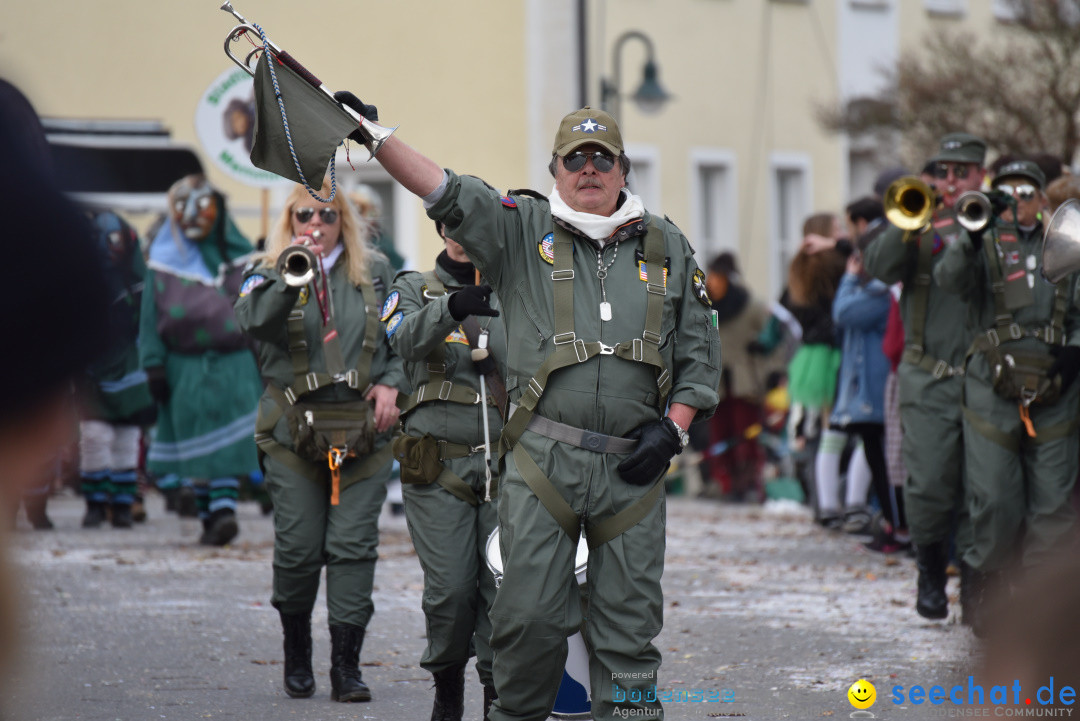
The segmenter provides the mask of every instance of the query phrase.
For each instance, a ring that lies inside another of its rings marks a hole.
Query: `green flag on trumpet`
[[[358,123],[331,97],[307,82],[287,66],[277,62],[274,69],[287,120],[288,134],[286,132],[272,77],[265,59],[260,58],[255,72],[254,85],[256,112],[255,132],[250,158],[254,166],[298,183],[304,183],[320,191],[330,162],[343,139],[358,128]],[[289,137],[296,157],[295,162],[290,151]],[[303,177],[297,171],[298,163]]]

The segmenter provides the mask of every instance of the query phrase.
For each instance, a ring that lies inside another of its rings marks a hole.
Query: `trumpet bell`
[[[1075,199],[1068,199],[1054,213],[1045,231],[1043,244],[1042,265],[1043,274],[1051,283],[1056,283],[1072,273],[1080,271],[1080,203]]]
[[[286,284],[292,287],[303,287],[313,280],[316,274],[317,259],[313,251],[302,245],[290,245],[279,255],[276,265],[276,269]]]
[[[959,196],[954,206],[959,224],[971,233],[983,230],[989,223],[993,215],[993,209],[989,199],[986,195],[978,191],[968,191]]]
[[[905,176],[894,181],[886,191],[883,202],[885,215],[889,222],[904,231],[918,231],[928,224],[936,206],[936,195],[931,187],[915,176]]]

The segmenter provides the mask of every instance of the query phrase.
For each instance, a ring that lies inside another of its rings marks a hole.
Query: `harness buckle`
[[[647,329],[643,331],[642,336],[643,339],[655,345],[659,345],[662,340],[662,336]]]
[[[292,405],[296,404],[297,397],[295,393],[291,387],[284,390],[284,395],[287,401]]]
[[[1024,334],[1022,328],[1019,324],[1015,323],[1010,323],[1008,327],[1010,337],[1014,340],[1022,338]]]
[[[584,341],[580,339],[576,339],[573,344],[575,353],[578,363],[582,363],[589,359],[587,348]]]
[[[932,374],[935,379],[940,379],[946,376],[952,376],[953,374],[951,367],[943,360],[938,360],[934,367]]]
[[[643,340],[639,338],[635,338],[631,340],[632,357],[634,361],[643,361],[643,349],[644,347]]]
[[[648,293],[651,293],[657,295],[666,296],[666,285],[662,284],[647,283],[646,288]]]
[[[479,444],[481,445],[474,446],[470,448],[470,455],[483,452],[486,450],[486,444]]]
[[[309,372],[305,377],[306,384],[309,391],[316,391],[319,387],[317,376],[315,372]]]
[[[448,399],[451,392],[453,385],[452,381],[443,381],[440,387],[439,394],[438,396],[440,400],[445,401]]]
[[[1000,345],[1000,338],[998,333],[996,329],[989,329],[985,334],[987,338],[992,344],[995,348]]]
[[[600,341],[600,350],[599,355],[614,355],[616,352],[616,347],[608,345]],[[635,339],[636,342],[639,339]]]
[[[359,372],[355,369],[349,369],[345,374],[345,380],[348,386],[354,390],[358,389],[359,381]]]
[[[569,343],[574,343],[576,339],[576,334],[573,330],[567,333],[555,334],[553,338],[554,345],[561,345]]]
[[[554,281],[574,280],[575,273],[574,269],[568,269],[566,270],[556,270],[551,272],[551,279]]]

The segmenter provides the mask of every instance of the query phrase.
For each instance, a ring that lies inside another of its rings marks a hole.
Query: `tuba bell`
[[[931,187],[915,176],[904,176],[893,182],[885,192],[883,203],[885,215],[888,221],[897,227],[910,233],[919,231],[928,225],[937,204],[937,196]]]
[[[1072,273],[1080,270],[1080,203],[1075,199],[1068,199],[1055,211],[1047,227],[1044,235],[1042,259],[1042,273],[1051,283],[1056,283]]]

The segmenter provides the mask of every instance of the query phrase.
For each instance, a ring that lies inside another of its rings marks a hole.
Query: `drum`
[[[568,639],[568,653],[563,675],[552,712],[552,718],[567,720],[585,721],[592,719],[591,712],[588,654],[582,634],[579,630]],[[503,573],[503,567],[498,527],[488,537],[485,549],[487,564],[495,579],[496,587],[500,585]],[[581,536],[575,556],[574,574],[579,587],[585,585],[588,554],[587,540]]]

